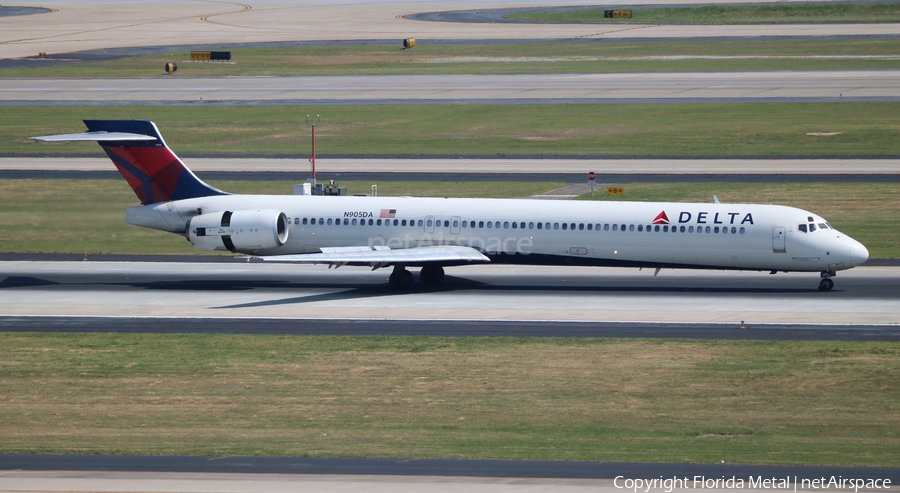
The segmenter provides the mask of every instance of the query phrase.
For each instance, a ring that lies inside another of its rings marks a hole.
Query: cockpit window
[[[805,224],[799,224],[798,226],[798,230],[804,233],[808,232],[807,231],[807,225]]]
[[[818,225],[820,229],[824,230],[829,229],[829,228],[826,223],[819,223]]]
[[[812,232],[816,231],[816,225],[812,223],[811,223],[807,226],[809,226],[809,232]]]

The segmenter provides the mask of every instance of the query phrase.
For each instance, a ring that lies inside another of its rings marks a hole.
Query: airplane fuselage
[[[862,264],[869,254],[861,244],[833,228],[820,216],[800,209],[775,205],[693,203],[554,201],[513,199],[454,199],[399,197],[336,197],[269,195],[228,195],[195,198],[128,208],[127,221],[132,224],[188,235],[192,218],[214,212],[256,210],[282,211],[288,223],[285,243],[273,248],[229,248],[214,241],[199,246],[263,256],[315,253],[322,248],[363,246],[401,249],[432,245],[457,245],[475,248],[495,262],[532,264],[699,268],[795,271],[838,271]]]

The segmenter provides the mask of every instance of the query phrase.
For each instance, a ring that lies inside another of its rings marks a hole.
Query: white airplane
[[[406,267],[421,267],[420,278],[427,285],[441,282],[445,267],[476,263],[645,267],[658,269],[671,268],[821,272],[820,291],[832,290],[835,272],[861,265],[869,258],[865,246],[834,228],[822,217],[800,209],[776,205],[701,203],[545,201],[521,199],[489,199],[386,197],[342,197],[290,195],[234,195],[213,188],[196,177],[166,145],[154,122],[139,120],[85,120],[87,133],[34,137],[42,141],[96,141],[101,145],[143,204],[126,209],[127,223],[183,235],[197,248],[238,252],[273,261],[368,266],[374,268],[394,267],[388,283],[395,288],[411,288],[413,277]]]

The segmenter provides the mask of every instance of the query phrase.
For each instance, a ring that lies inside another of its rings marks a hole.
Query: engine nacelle
[[[193,217],[187,224],[187,238],[197,248],[212,250],[227,250],[233,252],[249,252],[275,248],[285,244],[288,238],[288,222],[285,213],[275,210],[240,210],[208,213]]]

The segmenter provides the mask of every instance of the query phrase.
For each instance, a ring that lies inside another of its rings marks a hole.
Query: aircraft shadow
[[[32,277],[19,277],[11,276],[0,281],[0,289],[7,288],[12,288],[31,287],[55,285],[60,284],[56,282]]]
[[[819,293],[815,287],[803,288],[695,286],[696,287],[673,286],[628,286],[608,285],[604,286],[588,285],[566,286],[544,285],[494,285],[468,279],[447,276],[439,286],[427,287],[418,282],[412,290],[404,291],[397,291],[384,284],[365,286],[344,286],[346,290],[341,291],[280,299],[237,304],[214,307],[218,309],[263,307],[312,303],[327,301],[336,301],[394,296],[403,296],[409,294],[473,291],[488,292],[518,292],[523,294],[532,293],[635,293],[658,294],[662,293],[677,294],[721,294],[744,295],[799,294]],[[322,288],[341,289],[342,285],[328,285],[305,283],[291,283],[279,286],[283,288]],[[835,289],[832,293],[839,293],[843,291]]]

